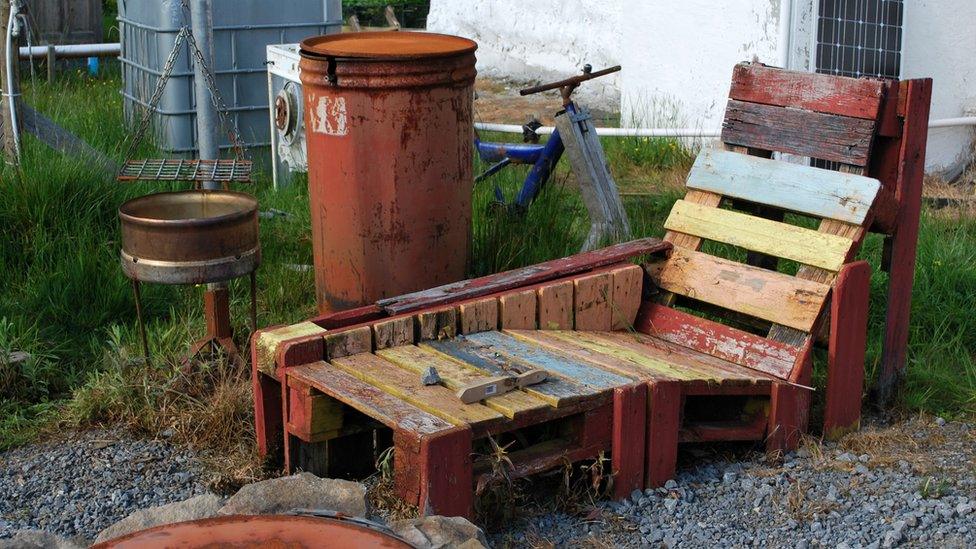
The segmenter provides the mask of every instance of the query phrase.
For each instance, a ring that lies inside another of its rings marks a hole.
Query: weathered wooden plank
[[[649,265],[650,274],[663,289],[677,294],[807,332],[811,331],[829,293],[830,286],[739,263],[676,247],[668,261]]]
[[[451,424],[379,389],[338,370],[327,363],[322,361],[289,368],[287,376],[301,381],[359,411],[391,428],[406,430],[422,434],[432,434],[452,428]]]
[[[374,343],[375,349],[381,349],[403,345],[414,344],[415,317],[400,317],[394,319],[379,321],[372,325]]]
[[[457,331],[457,310],[452,307],[438,310],[423,312],[415,316],[418,329],[419,340],[421,341],[450,338],[455,336]]]
[[[667,251],[671,245],[656,238],[644,238],[604,248],[484,277],[462,281],[414,293],[378,301],[377,305],[392,315],[475,298],[588,271],[596,268],[615,264],[637,257]]]
[[[494,298],[488,298],[468,303],[463,303],[459,306],[460,324],[461,334],[468,334],[490,330],[497,330],[498,326],[498,301]]]
[[[788,378],[796,360],[798,349],[794,347],[667,307],[652,303],[646,303],[641,309],[635,327],[638,331],[675,344],[784,379]]]
[[[539,329],[547,330],[554,329],[573,329],[573,301],[574,285],[572,281],[563,281],[538,288],[538,303]]]
[[[730,100],[728,104],[721,138],[724,143],[793,154],[861,166],[867,165],[874,136],[874,121],[759,104]]]
[[[486,380],[492,377],[471,366],[447,356],[416,346],[404,346],[376,351],[378,355],[402,368],[409,370],[419,375],[430,366],[435,367],[441,377],[443,385],[454,391],[473,383]],[[512,419],[548,408],[548,404],[520,390],[489,398],[484,401],[485,405]]]
[[[573,280],[574,288],[574,306],[575,330],[609,330],[611,326],[611,295],[613,287],[613,279],[611,273],[604,272],[580,277]]]
[[[283,342],[288,340],[306,336],[323,334],[327,331],[311,321],[306,321],[295,324],[266,330],[261,330],[255,344],[256,352],[257,370],[269,375],[275,375],[275,361],[279,345]]]
[[[643,284],[643,271],[639,265],[629,265],[612,271],[613,283],[611,310],[611,330],[618,330],[632,329],[641,303]]]
[[[734,68],[729,98],[747,102],[758,103],[877,121],[884,95],[885,81],[878,79],[853,78],[807,72],[790,71],[755,63],[740,63]]]
[[[831,315],[828,357],[827,382],[823,429],[825,436],[834,440],[859,427],[862,402],[871,271],[870,267],[866,261],[856,261],[845,266],[838,276],[830,308]]]
[[[501,329],[535,329],[537,325],[537,298],[535,290],[528,290],[499,296],[499,320]]]
[[[355,377],[455,425],[479,425],[485,422],[499,421],[504,418],[501,414],[480,404],[467,405],[461,402],[450,389],[439,385],[425,386],[418,374],[402,369],[378,356],[370,353],[362,353],[332,360],[330,364]]]
[[[372,351],[372,330],[368,327],[361,327],[334,333],[330,332],[324,335],[326,355],[326,359],[330,360],[341,357]]]
[[[739,212],[704,206],[679,200],[675,204],[664,226],[668,229],[735,246],[757,252],[835,271],[840,270],[854,242],[847,238],[749,215]]]
[[[427,342],[421,345],[459,360],[478,368],[493,376],[522,373],[528,370],[529,366],[509,359],[493,350],[491,346],[475,343],[463,337],[448,340]],[[574,402],[597,393],[595,389],[576,383],[572,380],[556,376],[550,376],[546,381],[522,389],[557,408]]]
[[[520,362],[531,367],[542,369],[555,375],[560,376],[591,387],[606,389],[630,383],[630,379],[595,368],[586,363],[582,363],[571,358],[524,342],[504,333],[496,332],[483,332],[467,338],[474,343],[487,346],[512,362]]]
[[[698,156],[687,179],[687,187],[800,213],[858,224],[863,223],[880,189],[880,182],[875,179],[853,174],[785,162],[729,151],[714,147],[704,147]]]

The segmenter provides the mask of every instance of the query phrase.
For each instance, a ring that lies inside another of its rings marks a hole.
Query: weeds
[[[923,499],[940,499],[947,494],[950,484],[948,480],[943,478],[938,480],[933,477],[927,477],[926,479],[920,482],[918,492]]]

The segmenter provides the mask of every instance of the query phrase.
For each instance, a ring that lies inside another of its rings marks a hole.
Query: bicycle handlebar
[[[539,93],[545,91],[562,88],[568,86],[576,86],[583,82],[613,73],[621,70],[621,66],[617,65],[609,68],[594,72],[590,72],[586,70],[589,66],[587,65],[584,69],[584,74],[558,81],[540,85],[520,90],[519,95],[524,96]]]

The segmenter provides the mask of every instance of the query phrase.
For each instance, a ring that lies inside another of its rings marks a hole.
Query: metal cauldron
[[[224,281],[253,272],[260,262],[260,246],[258,236],[258,202],[252,195],[231,191],[183,191],[151,194],[127,201],[119,208],[122,236],[121,260],[124,272],[129,278],[143,282],[170,284],[195,284]]]

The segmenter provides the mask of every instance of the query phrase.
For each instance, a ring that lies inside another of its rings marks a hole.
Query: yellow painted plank
[[[376,354],[402,368],[412,371],[419,375],[430,366],[435,367],[445,386],[454,391],[470,384],[489,379],[494,376],[486,375],[475,368],[455,359],[430,350],[411,345],[379,350]],[[520,390],[516,390],[505,394],[485,399],[484,404],[510,418],[547,408],[548,404]]]
[[[676,247],[666,261],[647,265],[651,276],[662,289],[700,301],[810,333],[831,289],[828,285],[715,257],[702,253]]]
[[[450,389],[439,385],[425,386],[417,373],[402,369],[380,357],[370,353],[362,353],[332,360],[332,365],[355,377],[455,425],[474,425],[503,419],[501,414],[478,403],[467,405],[460,401]]]
[[[749,215],[739,212],[716,208],[679,200],[675,204],[665,224],[667,229],[739,247],[764,254],[792,260],[804,264],[838,272],[854,242],[848,238]]]
[[[312,335],[325,334],[326,330],[310,321],[306,321],[295,324],[267,330],[261,332],[256,343],[258,370],[269,375],[275,375],[275,360],[278,347],[281,343],[288,340]]]

